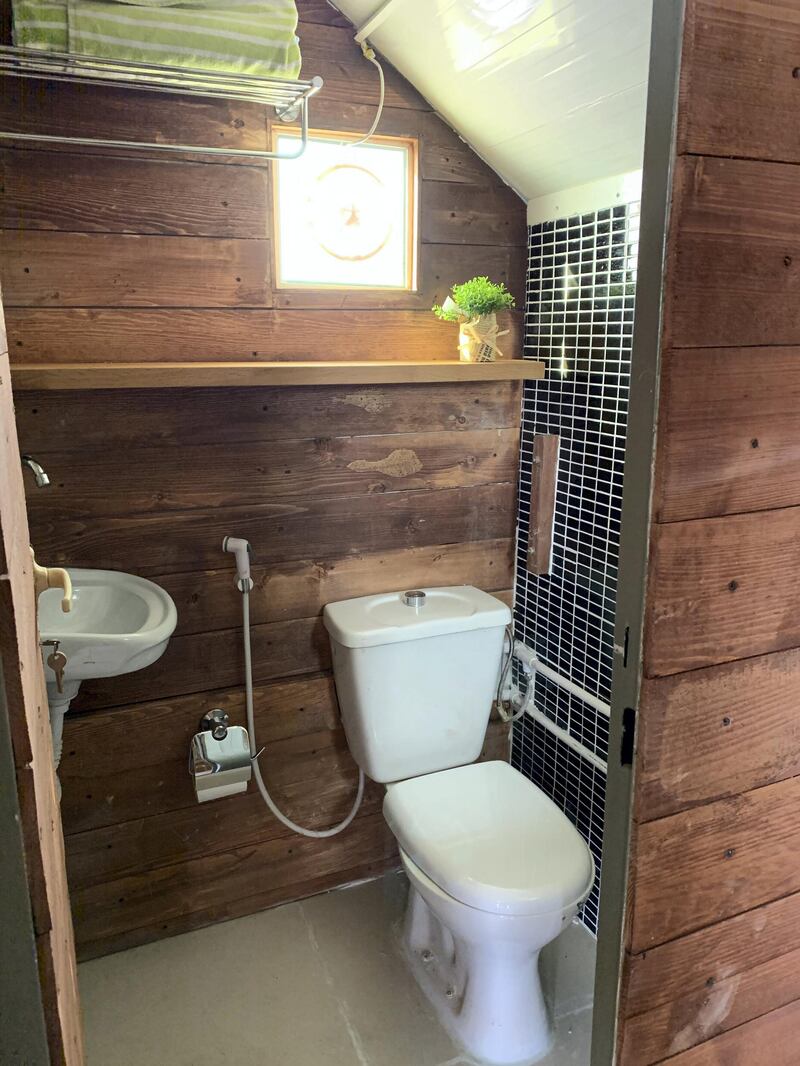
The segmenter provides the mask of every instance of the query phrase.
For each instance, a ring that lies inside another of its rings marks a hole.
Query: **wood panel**
[[[516,212],[517,195],[505,186],[483,187],[479,194],[475,188],[456,182],[433,182],[426,186],[420,205],[420,231],[423,242],[471,245],[519,245],[519,219]]]
[[[797,109],[800,15],[793,0],[688,0],[681,62],[677,141],[667,243],[658,434],[637,742],[629,917],[620,1009],[618,1060],[627,1066],[795,1063],[800,1042],[800,966],[797,802],[800,795],[796,711],[800,682],[795,546],[800,535],[800,511],[795,470],[799,320],[796,311],[800,257],[800,139],[794,117]]]
[[[118,570],[135,560],[137,573],[151,576],[196,568],[205,569],[218,567],[222,540],[233,528],[252,543],[261,561],[268,564],[329,555],[332,545],[339,550],[343,545],[353,555],[399,547],[412,548],[426,545],[456,543],[465,540],[494,540],[510,534],[513,529],[515,494],[513,483],[429,492],[395,492],[366,497],[318,499],[225,509],[196,510],[162,515],[112,516],[97,522],[67,518],[34,529],[36,552],[53,565],[95,566]]]
[[[800,998],[800,951],[792,951],[760,965],[752,965],[742,973],[726,978],[694,995],[682,995],[675,1001],[631,1019],[626,1026],[624,1050],[621,1059],[622,1066],[636,1066],[643,1062],[657,1062],[705,1042],[746,1022]]]
[[[676,347],[787,345],[800,342],[800,199],[795,166],[744,160],[685,157],[678,161],[675,178],[675,192],[677,209],[676,232],[671,251],[674,309],[666,327],[667,342]]]
[[[77,939],[84,958],[139,944],[374,875],[397,863],[396,845],[380,814],[380,789],[370,786],[363,809],[347,832],[329,840],[301,840],[279,826],[253,792],[199,808],[186,769],[188,742],[203,711],[222,705],[243,722],[240,600],[220,544],[225,534],[245,535],[255,546],[253,631],[259,742],[267,746],[263,771],[291,815],[321,827],[344,816],[357,778],[339,722],[320,610],[330,600],[420,585],[473,583],[504,596],[511,582],[519,402],[518,384],[464,379],[460,384],[321,386],[44,392],[17,395],[21,447],[36,453],[51,474],[51,490],[30,492],[31,535],[42,560],[155,575],[176,598],[181,623],[163,659],[146,670],[109,681],[85,682],[65,725],[62,798]],[[274,290],[270,270],[271,213],[269,168],[201,153],[182,158],[15,145],[0,152],[4,187],[0,269],[11,296],[11,348],[16,362],[167,363],[297,361],[452,361],[456,348],[455,327],[436,321],[429,308],[457,281],[486,272],[523,300],[526,236],[525,205],[439,120],[413,88],[389,68],[382,132],[420,138],[420,285],[415,293],[312,293]],[[0,119],[9,127],[237,147],[264,147],[272,122],[263,109],[190,101],[184,105],[123,91],[29,85],[0,100]],[[352,27],[318,0],[300,0],[300,35],[306,73],[322,74],[326,88],[312,107],[312,126],[335,130],[368,129],[377,101],[377,74],[352,40]],[[493,722],[484,753],[505,758],[507,729]],[[520,353],[521,310],[509,317],[508,354]]]
[[[654,502],[659,523],[800,505],[800,347],[776,348],[690,349],[669,352],[666,358],[661,388],[660,479]]]
[[[649,949],[633,956],[628,981],[628,1003],[631,1015],[639,1015],[677,1000],[684,995],[698,995],[713,988],[722,981],[742,973],[752,966],[760,967],[786,953],[793,953],[800,949],[800,894],[794,894],[751,910],[683,937]]]
[[[183,446],[172,456],[169,464],[161,464],[163,479],[154,486],[151,471],[163,458],[163,448],[129,448],[122,452],[40,453],[58,474],[51,491],[31,497],[30,508],[40,522],[55,521],[68,515],[75,518],[240,506],[307,497],[357,496],[399,491],[447,489],[515,481],[518,450],[518,430],[509,429],[460,433],[457,437],[450,432],[331,437],[238,444],[235,449],[215,443]],[[242,469],[249,471],[246,480],[241,479]]]
[[[267,237],[268,172],[263,168],[147,159],[137,155],[131,158],[35,150],[0,149],[0,181],[4,190],[0,205],[0,218],[3,230],[49,230],[79,233],[121,233],[168,236],[206,236],[249,239]]]
[[[767,1066],[793,1066],[797,1059],[796,1035],[800,1024],[800,1001],[795,1001],[784,1007],[747,1023],[703,1045],[673,1057],[670,1061],[674,1066]]]
[[[800,778],[795,777],[639,826],[637,834],[637,879],[631,930],[631,951],[639,951],[778,898],[800,890],[800,866],[795,860],[800,843],[800,825],[796,816],[800,797]]]
[[[368,386],[344,389],[333,387],[149,390],[146,394],[116,391],[54,393],[28,391],[15,395],[15,412],[20,435],[31,451],[83,452],[94,455],[99,445],[115,448],[197,445],[199,428],[213,424],[214,442],[224,445],[297,439],[298,430],[310,425],[315,438],[386,433],[388,428],[397,433],[452,431],[458,433],[508,428],[519,402],[517,384],[498,382],[454,384],[425,385],[423,395],[417,385]]]
[[[800,723],[796,711],[797,682],[800,675],[800,652],[795,650],[692,671],[689,675],[644,680],[641,698],[641,726],[638,737],[639,775],[636,792],[636,815],[642,822],[800,774]]]
[[[795,0],[736,0],[697,0],[689,7],[680,100],[681,118],[678,132],[680,151],[709,155],[800,162],[800,132],[795,121],[798,100],[797,57],[800,52],[800,20]]]
[[[271,306],[269,242],[261,239],[237,240],[116,234],[9,231],[0,236],[4,289],[10,302],[19,307],[68,307],[72,306],[159,307],[203,302],[212,307]],[[159,262],[159,273],[153,273],[153,261]]]
[[[800,507],[655,526],[651,570],[653,610],[646,640],[647,675],[658,676],[800,646],[800,617],[797,611]]]
[[[345,359],[374,360],[453,360],[456,338],[452,328],[430,315],[397,310],[371,311],[212,309],[65,309],[9,308],[7,318],[13,353],[20,363],[127,362],[197,362],[227,360],[311,361]],[[512,352],[518,336],[515,332],[507,345]]]

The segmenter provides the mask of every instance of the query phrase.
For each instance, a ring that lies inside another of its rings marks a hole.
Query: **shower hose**
[[[255,726],[250,625],[249,588],[245,586],[241,591],[243,595],[243,615],[246,705],[247,722],[250,741],[250,752],[253,772],[258,788],[265,803],[273,815],[284,825],[295,833],[311,838],[326,838],[331,837],[345,830],[352,822],[362,802],[365,782],[364,772],[360,768],[356,798],[350,811],[344,819],[333,827],[323,830],[313,830],[300,826],[287,817],[278,807],[272,798],[263,779],[259,765],[259,752],[256,741]]]

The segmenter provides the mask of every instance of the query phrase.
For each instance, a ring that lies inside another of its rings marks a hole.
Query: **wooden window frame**
[[[361,292],[416,293],[419,289],[419,144],[418,138],[407,136],[386,136],[376,135],[369,138],[369,143],[406,148],[406,179],[407,199],[406,208],[408,219],[406,249],[406,284],[401,286],[364,285],[315,282],[281,282],[280,259],[280,232],[279,183],[277,173],[273,174],[271,194],[272,206],[272,252],[273,288],[282,292],[297,291],[344,291]],[[309,133],[309,141],[319,140],[338,141],[358,141],[363,135],[351,132],[311,129]],[[272,125],[271,142],[274,151],[277,147],[278,137],[287,135],[300,137],[300,127]]]

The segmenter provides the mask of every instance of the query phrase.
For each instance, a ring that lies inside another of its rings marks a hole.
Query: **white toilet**
[[[404,937],[411,964],[420,983],[454,1037],[475,1057],[490,1064],[530,1064],[547,1052],[552,1039],[538,974],[538,953],[569,923],[590,891],[595,876],[592,855],[576,828],[544,793],[505,762],[474,763],[482,747],[497,682],[505,628],[511,613],[501,601],[475,588],[463,586],[364,597],[327,605],[323,616],[331,640],[335,680],[346,734],[353,757],[371,779],[388,784],[383,813],[397,840],[411,886]]]

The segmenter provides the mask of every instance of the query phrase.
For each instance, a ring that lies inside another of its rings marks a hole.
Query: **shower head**
[[[253,582],[250,576],[250,559],[252,552],[249,542],[242,538],[226,536],[223,540],[223,551],[229,552],[235,555],[237,574],[237,586],[243,593],[253,588]]]

